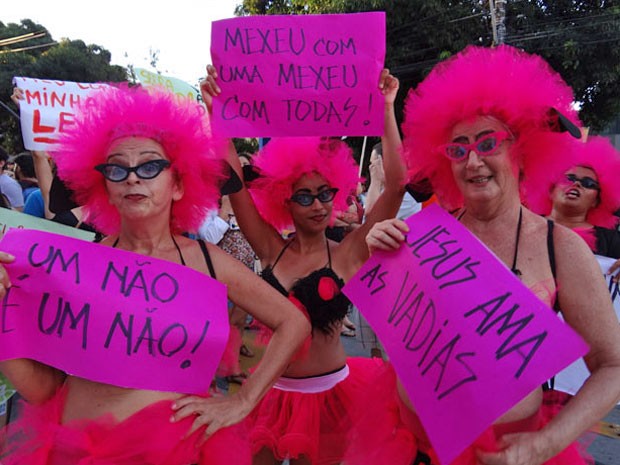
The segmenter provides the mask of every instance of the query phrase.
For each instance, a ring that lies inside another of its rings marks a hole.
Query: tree
[[[10,96],[12,92],[12,79],[16,76],[82,82],[119,82],[127,80],[127,71],[123,67],[110,64],[111,53],[99,45],[86,45],[83,41],[64,39],[57,44],[44,27],[29,20],[22,20],[20,24],[12,23],[5,25],[0,21],[0,40],[34,32],[43,32],[43,36],[23,42],[18,45],[0,46],[0,100],[10,105]],[[20,152],[23,148],[17,120],[4,109],[0,109],[0,142],[9,153]],[[25,50],[14,52],[15,48],[24,48]]]
[[[609,0],[521,0],[507,2],[506,17],[506,43],[522,48],[527,52],[540,54],[559,72],[575,92],[576,99],[582,106],[580,114],[583,122],[595,131],[603,129],[620,111],[620,7]],[[414,88],[426,75],[435,64],[471,44],[490,46],[493,40],[488,0],[319,0],[311,1],[283,0],[245,0],[237,8],[236,15],[277,14],[344,13],[381,10],[387,13],[387,49],[386,64],[401,81],[401,89]],[[403,91],[397,104],[397,110],[402,108]]]
[[[576,98],[581,104],[580,116],[585,125],[597,131],[605,128],[620,112],[620,6],[614,6],[614,2],[603,0],[557,0],[546,2],[530,0],[525,2],[508,3],[507,17],[508,43],[523,48],[529,52],[540,54],[559,72],[574,90]]]

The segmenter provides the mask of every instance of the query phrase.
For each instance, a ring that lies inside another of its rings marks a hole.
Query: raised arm
[[[50,200],[50,194],[53,177],[52,168],[50,164],[50,160],[47,152],[41,151],[33,151],[34,168],[43,199],[44,203],[45,219],[51,219],[56,215],[49,210]]]
[[[52,169],[50,165],[49,155],[43,151],[32,151],[35,173],[44,203],[45,219],[51,219],[54,215],[49,209],[49,197],[53,176]],[[14,87],[11,99],[19,109],[22,99],[24,101],[23,90],[17,87]]]
[[[244,235],[259,258],[266,261],[272,261],[283,246],[283,239],[275,229],[261,217],[245,185],[243,178],[242,168],[236,151],[233,144],[229,140],[228,145],[228,161],[241,180],[243,185],[241,190],[229,196],[237,222]],[[217,84],[217,70],[211,65],[207,65],[207,76],[201,83],[201,92],[203,100],[211,113],[213,98],[217,98],[221,94],[221,90]]]
[[[382,137],[384,181],[383,189],[377,200],[368,213],[363,225],[346,236],[342,243],[344,252],[350,257],[356,259],[358,268],[368,257],[368,249],[366,245],[366,236],[373,225],[379,221],[394,217],[399,209],[405,190],[406,169],[401,154],[401,140],[394,112],[394,103],[399,87],[399,80],[391,75],[388,70],[384,69],[381,74],[379,86],[385,96],[384,119],[384,133]]]

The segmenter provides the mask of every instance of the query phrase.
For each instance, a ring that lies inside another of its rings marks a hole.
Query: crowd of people
[[[408,96],[400,129],[393,109],[400,82],[385,68],[376,79],[384,100],[384,134],[372,152],[366,193],[352,149],[339,137],[274,137],[255,154],[237,154],[231,141],[221,139],[198,104],[160,90],[120,85],[100,90],[82,107],[52,153],[36,152],[15,157],[15,178],[1,173],[0,186],[5,207],[97,232],[98,247],[117,248],[191,268],[228,286],[230,332],[217,375],[240,388],[223,396],[215,387],[199,396],[115,386],[91,381],[28,358],[0,361],[0,369],[24,399],[18,415],[0,435],[0,464],[172,465],[230,463],[313,465],[351,464],[440,465],[439,459],[403,383],[387,357],[348,357],[340,336],[356,328],[348,318],[352,304],[341,290],[374,252],[399,250],[410,230],[404,219],[416,214],[431,195],[547,306],[555,310],[590,346],[584,359],[591,374],[580,390],[560,406],[547,401],[542,385],[501,415],[452,465],[582,465],[589,460],[576,439],[620,402],[620,326],[595,254],[619,259],[620,155],[606,138],[583,135],[571,89],[543,59],[508,46],[489,48],[471,46],[438,65]],[[250,319],[268,340],[259,362],[250,374],[240,367],[239,356],[257,357],[242,336]],[[215,68],[209,65],[200,89],[208,114],[215,99],[223,98]],[[10,267],[16,257],[0,251],[0,298],[4,298],[14,279]],[[207,303],[197,302],[195,312],[212,312]],[[15,89],[13,101],[19,106],[22,91]],[[10,159],[0,151],[2,169]],[[620,259],[607,272],[620,269]]]

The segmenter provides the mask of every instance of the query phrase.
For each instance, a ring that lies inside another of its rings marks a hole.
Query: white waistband
[[[331,389],[339,383],[347,378],[349,374],[349,368],[346,364],[342,369],[330,374],[320,376],[305,378],[292,378],[282,377],[277,380],[273,387],[280,390],[285,391],[305,393],[320,393]]]

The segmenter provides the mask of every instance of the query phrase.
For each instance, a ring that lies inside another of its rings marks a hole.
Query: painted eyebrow
[[[488,129],[490,130],[485,130],[475,135],[474,140],[475,141],[476,141],[485,136],[496,131],[492,130]],[[456,138],[451,142],[465,143],[469,143],[469,138],[465,136],[460,136]]]
[[[301,188],[294,192],[294,194],[299,193],[311,193],[312,191],[311,189],[307,188]],[[326,185],[322,185],[317,188],[317,192],[319,193],[324,190],[329,189],[329,185],[325,184]]]
[[[157,155],[163,158],[163,156],[160,152],[153,150],[147,150],[139,152],[140,155],[145,155],[152,154]],[[124,155],[121,153],[111,153],[107,158],[108,162],[111,158]]]

